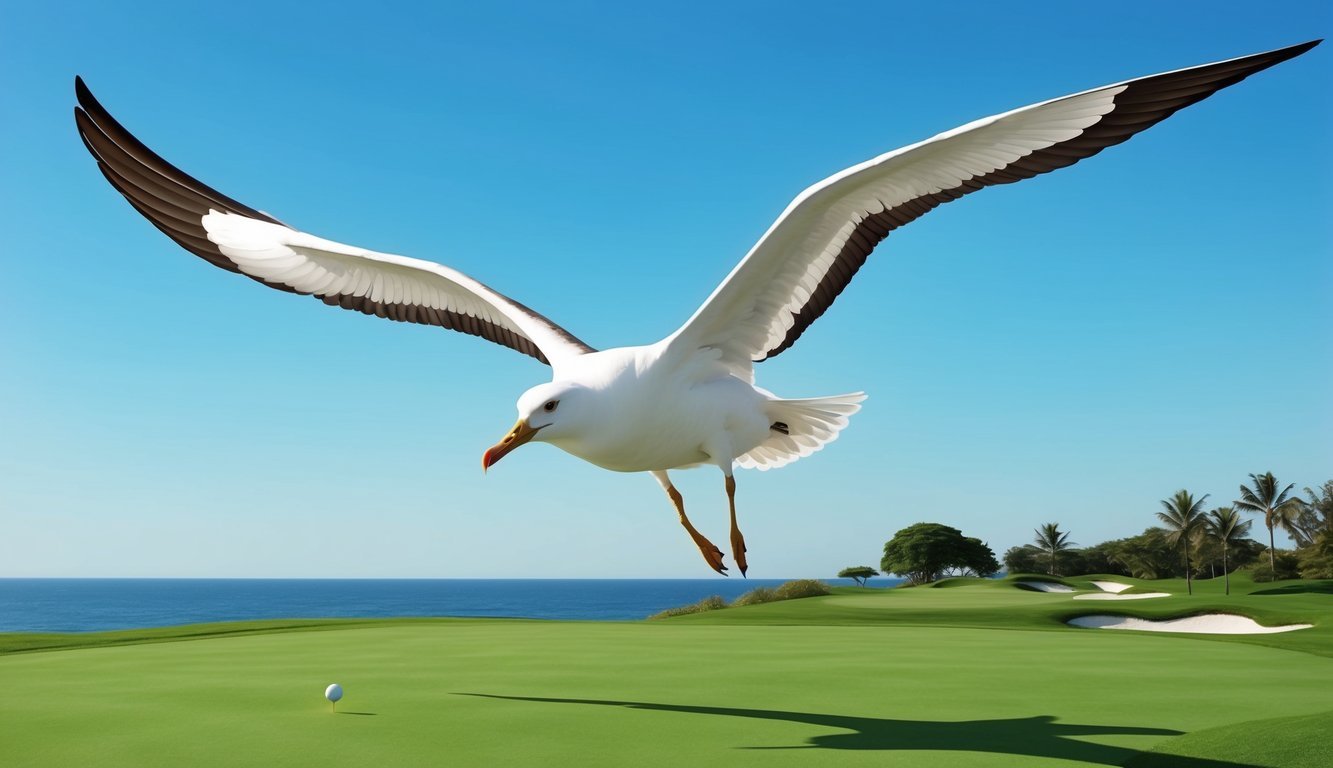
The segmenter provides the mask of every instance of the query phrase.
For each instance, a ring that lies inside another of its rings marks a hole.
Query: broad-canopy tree
[[[1039,567],[1039,561],[1043,554],[1037,547],[1030,545],[1018,545],[1007,550],[1002,557],[1003,564],[1009,574],[1026,573],[1035,573]]]
[[[936,523],[919,523],[898,531],[890,541],[885,544],[880,570],[904,576],[912,585],[934,581],[951,572],[987,577],[997,572],[1000,566],[989,546],[975,538],[963,536],[959,529]]]
[[[1280,524],[1287,528],[1292,525],[1291,521],[1298,518],[1302,504],[1300,500],[1289,495],[1295,483],[1289,484],[1279,492],[1278,487],[1279,483],[1270,471],[1262,475],[1249,474],[1253,484],[1252,488],[1242,484],[1240,488],[1240,498],[1233,503],[1235,507],[1244,511],[1264,515],[1264,521],[1270,535],[1269,556],[1271,568],[1276,574],[1274,534],[1274,527]]]
[[[1203,529],[1205,515],[1203,505],[1209,494],[1195,500],[1192,494],[1183,489],[1176,492],[1171,499],[1161,501],[1164,511],[1156,513],[1158,518],[1167,526],[1167,543],[1174,546],[1183,544],[1188,594],[1192,594],[1192,569],[1190,561],[1190,543]]]
[[[1046,554],[1049,559],[1049,575],[1058,575],[1057,560],[1059,554],[1072,548],[1075,543],[1068,540],[1069,533],[1060,531],[1057,523],[1048,523],[1033,531],[1037,535],[1033,543]]]
[[[837,575],[838,578],[850,578],[855,580],[860,586],[864,587],[868,579],[879,574],[877,570],[868,566],[856,566],[842,569]]]
[[[1240,544],[1250,531],[1252,521],[1246,520],[1242,521],[1238,512],[1233,507],[1219,507],[1209,512],[1204,522],[1205,529],[1211,538],[1221,544],[1223,555],[1223,567],[1225,582],[1225,593],[1229,596],[1229,568],[1228,557],[1230,548]]]

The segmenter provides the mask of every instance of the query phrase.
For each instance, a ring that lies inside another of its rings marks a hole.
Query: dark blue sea
[[[730,600],[757,586],[776,586],[786,580],[699,579],[587,580],[529,579],[0,579],[0,632],[71,632],[140,628],[208,622],[293,618],[458,616],[463,617],[514,617],[577,620],[638,620],[668,608],[692,603],[714,594]],[[877,578],[870,585],[887,586],[900,580]],[[825,579],[831,585],[853,584],[850,580]]]

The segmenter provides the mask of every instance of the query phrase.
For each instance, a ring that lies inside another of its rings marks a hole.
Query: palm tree
[[[1309,499],[1303,502],[1303,507],[1315,517],[1315,529],[1333,533],[1333,479],[1322,484],[1317,491],[1307,486],[1304,490]]]
[[[1183,543],[1188,594],[1192,594],[1192,578],[1189,547],[1191,539],[1201,530],[1204,520],[1203,503],[1208,497],[1208,493],[1196,501],[1192,494],[1183,489],[1176,492],[1171,499],[1160,501],[1166,511],[1156,513],[1158,517],[1168,528],[1167,542],[1172,545]]]
[[[1243,484],[1240,487],[1241,498],[1234,502],[1235,507],[1243,511],[1264,515],[1264,521],[1270,535],[1270,569],[1276,574],[1274,551],[1274,526],[1280,523],[1290,524],[1290,517],[1298,513],[1299,500],[1288,495],[1294,486],[1293,482],[1280,492],[1276,491],[1279,483],[1270,471],[1262,475],[1249,474],[1253,484],[1253,489]]]
[[[1057,575],[1057,557],[1059,553],[1069,550],[1074,546],[1074,542],[1068,541],[1069,533],[1059,531],[1058,523],[1048,523],[1033,531],[1037,535],[1033,543],[1049,556],[1050,564],[1049,571],[1050,575]]]
[[[1297,548],[1306,548],[1318,544],[1320,539],[1333,531],[1333,479],[1321,485],[1317,491],[1307,486],[1304,491],[1309,498],[1291,502],[1295,509],[1279,517],[1277,523],[1283,527],[1296,544]]]
[[[1222,545],[1223,551],[1223,564],[1226,594],[1229,595],[1229,578],[1228,555],[1229,545],[1237,544],[1248,534],[1252,524],[1250,520],[1242,520],[1238,512],[1232,507],[1220,507],[1211,511],[1204,522],[1206,532]]]

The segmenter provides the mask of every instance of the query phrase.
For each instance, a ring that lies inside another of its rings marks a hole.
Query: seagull
[[[550,365],[551,381],[530,388],[517,399],[518,420],[500,441],[482,454],[483,470],[528,442],[545,442],[609,471],[650,473],[666,492],[683,527],[711,569],[726,576],[723,552],[692,525],[669,471],[711,465],[722,471],[730,512],[730,551],[742,576],[747,570],[746,546],[736,517],[734,467],[771,470],[808,456],[834,441],[866,396],[861,392],[805,399],[783,399],[755,385],[754,364],[784,353],[833,304],[881,240],[940,205],[991,186],[1016,182],[1074,164],[1263,69],[1299,55],[1322,42],[1316,40],[1280,49],[1121,82],[989,116],[843,170],[801,191],[697,311],[680,328],[653,344],[596,350],[553,321],[461,272],[435,262],[368,250],[300,231],[207,186],[164,160],[122,127],[77,77],[75,117],[79,134],[108,182],[145,218],[180,246],[216,266],[280,290],[316,298],[328,305],[402,322],[432,325],[487,339]]]

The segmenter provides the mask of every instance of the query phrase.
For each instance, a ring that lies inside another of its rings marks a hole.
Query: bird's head
[[[525,392],[517,401],[518,420],[502,440],[487,450],[483,456],[483,470],[487,469],[517,447],[534,440],[550,442],[572,434],[586,406],[587,393],[584,387],[571,382],[551,382],[534,387]]]

